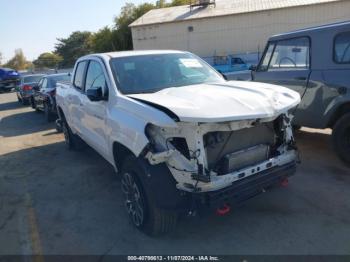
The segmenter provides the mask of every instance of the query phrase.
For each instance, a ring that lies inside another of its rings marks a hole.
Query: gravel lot
[[[0,94],[0,255],[9,254],[158,254],[162,253],[183,254],[350,254],[350,170],[334,156],[330,143],[330,131],[303,129],[297,133],[296,137],[302,156],[302,163],[286,188],[277,188],[245,203],[225,217],[210,216],[183,219],[174,233],[160,238],[150,238],[135,230],[129,222],[122,206],[119,180],[110,165],[90,148],[82,152],[68,152],[63,142],[63,135],[55,132],[53,124],[47,124],[41,114],[19,104],[14,93],[9,94]]]

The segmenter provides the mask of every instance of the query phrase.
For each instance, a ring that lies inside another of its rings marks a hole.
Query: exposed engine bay
[[[296,149],[292,133],[291,121],[292,116],[288,114],[283,114],[275,118],[236,121],[217,123],[196,123],[178,122],[176,128],[159,127],[149,124],[146,128],[146,134],[150,142],[150,147],[145,156],[151,164],[166,163],[177,183],[178,189],[193,192],[204,192],[217,190],[226,187],[239,180],[271,168],[295,161],[296,157]]]

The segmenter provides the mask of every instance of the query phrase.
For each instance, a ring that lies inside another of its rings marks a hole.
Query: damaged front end
[[[197,193],[221,191],[241,181],[247,181],[256,175],[269,173],[269,171],[288,165],[295,165],[297,157],[297,151],[293,137],[291,123],[292,116],[287,113],[272,118],[215,123],[199,123],[177,122],[177,128],[160,127],[150,124],[146,126],[146,134],[151,144],[145,155],[151,165],[156,165],[162,163],[166,164],[177,183],[177,188],[184,191]]]

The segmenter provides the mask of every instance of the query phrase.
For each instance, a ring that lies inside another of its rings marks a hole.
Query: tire
[[[40,113],[41,112],[39,108],[38,108],[34,99],[32,97],[30,100],[31,106],[35,111],[36,113]]]
[[[295,132],[300,130],[301,128],[301,126],[299,125],[292,125],[293,131],[295,131]]]
[[[36,106],[33,96],[30,100],[31,107],[34,109],[36,109]]]
[[[333,128],[332,135],[333,145],[337,154],[341,160],[343,160],[346,164],[350,166],[350,113],[347,113],[338,120]]]
[[[162,235],[172,231],[176,227],[178,216],[176,212],[174,211],[160,209],[151,201],[149,195],[146,193],[148,188],[144,188],[138,177],[146,176],[142,168],[138,165],[137,160],[134,156],[128,156],[124,161],[121,174],[121,185],[123,196],[125,209],[128,214],[131,221],[136,228],[145,233],[152,236]]]
[[[45,118],[47,122],[51,122],[55,120],[55,117],[50,110],[50,106],[49,108],[48,103],[44,103],[44,112]]]
[[[63,132],[62,127],[62,121],[58,118],[57,120],[56,118],[55,127],[57,132],[59,133]]]
[[[29,103],[28,99],[22,98],[21,101],[22,105],[26,106],[26,105],[30,104]]]
[[[69,126],[66,121],[62,121],[62,131],[64,135],[66,147],[70,150],[80,150],[84,148],[85,146],[85,144],[83,140],[77,135],[73,134]]]

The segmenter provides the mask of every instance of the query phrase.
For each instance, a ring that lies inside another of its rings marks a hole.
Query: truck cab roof
[[[125,51],[111,52],[104,53],[90,54],[82,57],[78,60],[82,60],[86,59],[90,57],[99,57],[110,58],[125,57],[134,56],[147,55],[162,54],[181,53],[186,53],[185,51],[173,50],[133,50],[129,51]]]
[[[318,26],[311,27],[297,30],[271,36],[268,41],[273,41],[280,40],[288,38],[292,38],[302,36],[318,33],[321,31],[331,31],[335,29],[350,29],[350,21],[343,21],[345,22],[340,22],[334,23]]]

